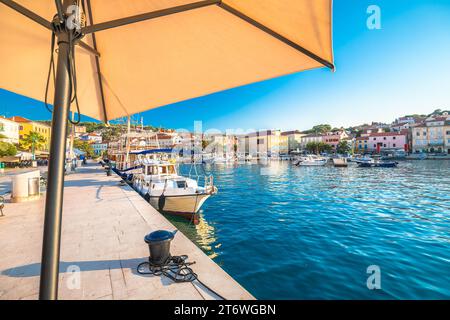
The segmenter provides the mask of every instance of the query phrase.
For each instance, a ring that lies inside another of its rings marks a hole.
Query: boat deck
[[[127,185],[120,185],[120,178],[114,174],[108,177],[100,166],[91,164],[66,177],[61,249],[59,299],[219,299],[216,295],[197,282],[191,283],[175,283],[164,277],[139,275],[136,271],[137,265],[148,258],[148,248],[143,239],[146,234],[159,229],[174,230],[174,226]],[[2,253],[0,257],[0,299],[38,299],[44,201],[43,197],[37,201],[21,203],[6,203],[4,211],[5,216],[0,218],[0,242],[2,246]],[[196,261],[192,268],[198,275],[200,280],[226,299],[255,299],[250,294],[185,236],[179,231],[172,243],[171,251],[173,255],[189,254],[189,261]]]

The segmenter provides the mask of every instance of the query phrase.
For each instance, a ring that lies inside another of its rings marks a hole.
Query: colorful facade
[[[297,151],[295,150],[301,149],[301,143],[302,137],[306,136],[306,134],[304,134],[297,130],[293,131],[291,131],[283,132],[282,135],[288,138],[288,152]]]
[[[450,154],[450,116],[439,116],[441,117],[429,118],[422,123],[412,128],[412,144],[413,152],[445,153]]]
[[[247,154],[255,157],[262,156],[262,157],[275,155],[278,154],[287,154],[289,150],[288,149],[288,136],[282,135],[280,130],[265,130],[248,134],[239,138],[239,147],[238,152],[243,154]]]
[[[403,150],[408,149],[407,144],[407,138],[405,134],[394,132],[389,132],[385,133],[375,133],[371,134],[367,137],[368,139],[368,151],[375,152],[390,150]]]
[[[342,141],[349,138],[348,134],[343,130],[337,132],[328,134],[327,135],[323,135],[322,138],[323,143],[330,145],[333,149],[333,151],[336,151],[337,147],[341,141]]]
[[[37,151],[49,152],[50,148],[51,132],[51,126],[44,123],[39,122],[30,120],[19,116],[15,116],[8,119],[15,122],[19,124],[19,140],[25,139],[25,136],[30,134],[30,132],[36,132],[42,136],[45,140],[41,147],[37,147]]]
[[[363,154],[367,152],[369,152],[369,137],[357,137],[355,141],[355,152],[358,153]]]

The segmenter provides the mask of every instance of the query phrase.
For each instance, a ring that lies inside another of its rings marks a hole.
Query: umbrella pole
[[[45,207],[45,213],[42,257],[39,298],[46,300],[57,300],[59,269],[61,228],[65,167],[67,126],[70,103],[70,99],[71,91],[69,79],[69,35],[67,30],[63,30],[57,34],[58,46],[58,63],[56,73],[56,79],[54,99],[54,110],[52,120],[52,128],[50,152],[50,156],[48,170],[48,180]]]

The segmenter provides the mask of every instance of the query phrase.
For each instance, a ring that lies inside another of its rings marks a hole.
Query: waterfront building
[[[214,154],[225,157],[229,156],[233,157],[238,150],[238,139],[235,135],[219,133],[215,134],[208,133],[203,136],[203,140],[206,144],[203,148],[205,152]]]
[[[302,137],[301,138],[301,145],[300,143],[301,149],[305,150],[307,145],[310,143],[318,143],[323,142],[323,137],[322,135],[314,134],[309,134]]]
[[[3,117],[0,117],[0,134],[4,136],[6,138],[1,139],[2,141],[14,144],[18,144],[19,142],[19,124],[13,121],[7,119]]]
[[[338,145],[341,141],[346,140],[350,137],[349,136],[345,131],[346,130],[340,130],[340,131],[329,133],[322,136],[322,142],[331,146],[332,147],[334,152],[336,151]]]
[[[355,152],[358,153],[363,154],[369,151],[369,137],[357,137],[355,140]]]
[[[413,152],[445,153],[450,154],[450,116],[439,116],[437,117],[432,117],[428,118],[423,122],[417,125],[412,128],[412,144]]]
[[[284,132],[281,134],[286,137],[287,137],[288,148],[288,152],[290,153],[294,151],[299,150],[301,147],[301,138],[307,135],[297,130],[292,130],[294,131],[290,131]]]
[[[106,152],[108,148],[108,144],[106,143],[93,143],[91,145],[94,151],[94,153],[96,156],[100,156],[101,155],[105,152]]]
[[[403,150],[408,149],[407,144],[406,135],[396,132],[384,132],[382,133],[373,133],[368,136],[368,151],[375,152],[394,150]]]
[[[14,116],[8,119],[16,122],[19,126],[19,141],[23,139],[27,135],[31,132],[36,132],[44,137],[45,141],[42,146],[37,148],[38,154],[41,153],[44,155],[48,154],[50,147],[51,130],[51,126],[44,123],[30,120],[20,116]]]
[[[263,131],[259,131],[242,136],[239,139],[239,152],[244,153],[253,157],[263,157],[270,156],[278,154],[288,154],[288,137],[281,134],[281,130],[265,130]]]
[[[155,134],[154,139],[149,139],[147,143],[148,150],[149,149],[170,149],[174,147],[175,145],[179,143],[179,139],[177,135],[172,133],[168,133],[160,132],[160,133]]]

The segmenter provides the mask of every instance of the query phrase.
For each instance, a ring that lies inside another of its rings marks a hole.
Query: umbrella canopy
[[[76,63],[79,102],[82,114],[105,121],[180,101],[296,72],[325,66],[333,68],[332,38],[332,0],[207,0],[141,0],[137,1],[121,0],[88,0],[79,2],[86,15],[87,23],[82,41],[97,51],[101,55],[97,57],[83,47],[77,46]],[[0,75],[0,87],[7,90],[40,100],[44,99],[50,49],[51,31],[6,6],[0,5],[0,44],[0,58],[3,63]],[[54,0],[17,0],[16,2],[48,21],[52,20],[56,12]]]

